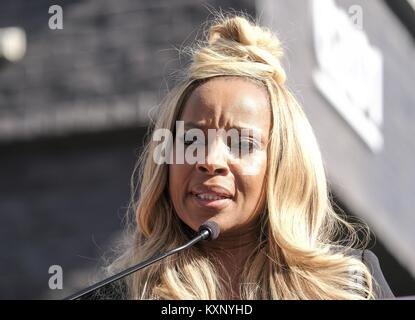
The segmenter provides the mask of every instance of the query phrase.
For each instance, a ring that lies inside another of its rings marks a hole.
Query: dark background
[[[0,28],[19,26],[25,30],[27,38],[27,51],[24,59],[14,64],[1,59],[0,71],[0,299],[59,299],[87,284],[113,240],[119,237],[130,194],[130,180],[135,162],[140,153],[152,108],[175,82],[177,69],[187,63],[187,56],[179,54],[180,48],[200,36],[201,24],[209,17],[212,10],[242,10],[252,16],[256,16],[255,1],[135,1],[131,0],[111,1],[43,1],[3,0],[0,5]],[[386,278],[397,295],[415,294],[415,279],[382,244],[382,235],[378,235],[373,251],[378,255]],[[63,30],[49,30],[48,25],[48,7],[53,4],[61,4],[65,21]],[[61,265],[64,273],[64,290],[49,290],[48,285],[50,265]],[[354,214],[344,201],[337,199],[339,205],[350,214]]]

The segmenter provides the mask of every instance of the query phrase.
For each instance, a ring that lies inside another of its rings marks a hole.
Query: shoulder
[[[392,299],[395,297],[386,280],[381,269],[378,257],[370,250],[366,249],[365,250],[351,249],[350,254],[362,261],[368,268],[372,276],[373,280],[373,286],[376,299]]]
[[[119,283],[115,282],[117,283],[111,283],[100,288],[88,294],[81,298],[81,300],[121,300],[126,299],[126,286],[123,282]]]

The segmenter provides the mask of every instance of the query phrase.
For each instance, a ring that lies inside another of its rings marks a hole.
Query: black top
[[[373,278],[373,284],[374,294],[376,299],[394,299],[395,297],[383,275],[377,256],[373,252],[369,250],[353,250],[352,255],[360,258],[365,264],[368,268]],[[125,299],[124,290],[125,289],[122,284],[116,284],[112,283],[107,285],[100,289],[94,292],[84,296],[82,299],[89,300],[116,300]]]
[[[372,251],[368,250],[362,250],[364,251],[358,250],[361,251],[362,260],[369,269],[374,280],[374,285],[373,283],[374,288],[375,298],[378,299],[394,299],[395,297],[390,288],[383,274],[377,257]]]

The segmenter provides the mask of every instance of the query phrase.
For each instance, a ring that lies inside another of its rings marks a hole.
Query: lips
[[[228,197],[221,196],[215,195],[217,194],[207,193],[199,193],[201,194],[196,194],[195,196],[203,200],[212,200],[210,201],[217,200],[228,199]]]
[[[205,185],[201,184],[193,187],[190,193],[192,201],[197,207],[209,210],[213,210],[217,211],[219,210],[223,210],[227,207],[233,203],[234,194],[230,190],[225,187],[217,185]]]
[[[228,198],[233,198],[234,194],[230,190],[223,186],[215,185],[205,185],[201,184],[196,186],[192,188],[191,193],[199,198],[203,199],[204,200],[218,200]]]

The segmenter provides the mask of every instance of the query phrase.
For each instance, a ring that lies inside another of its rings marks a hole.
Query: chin
[[[191,219],[181,219],[185,224],[193,230],[197,232],[202,224],[209,220],[209,221],[213,221],[217,223],[220,227],[222,231],[222,223],[220,217],[216,216],[217,215],[213,215],[211,216],[199,217],[195,217]]]

